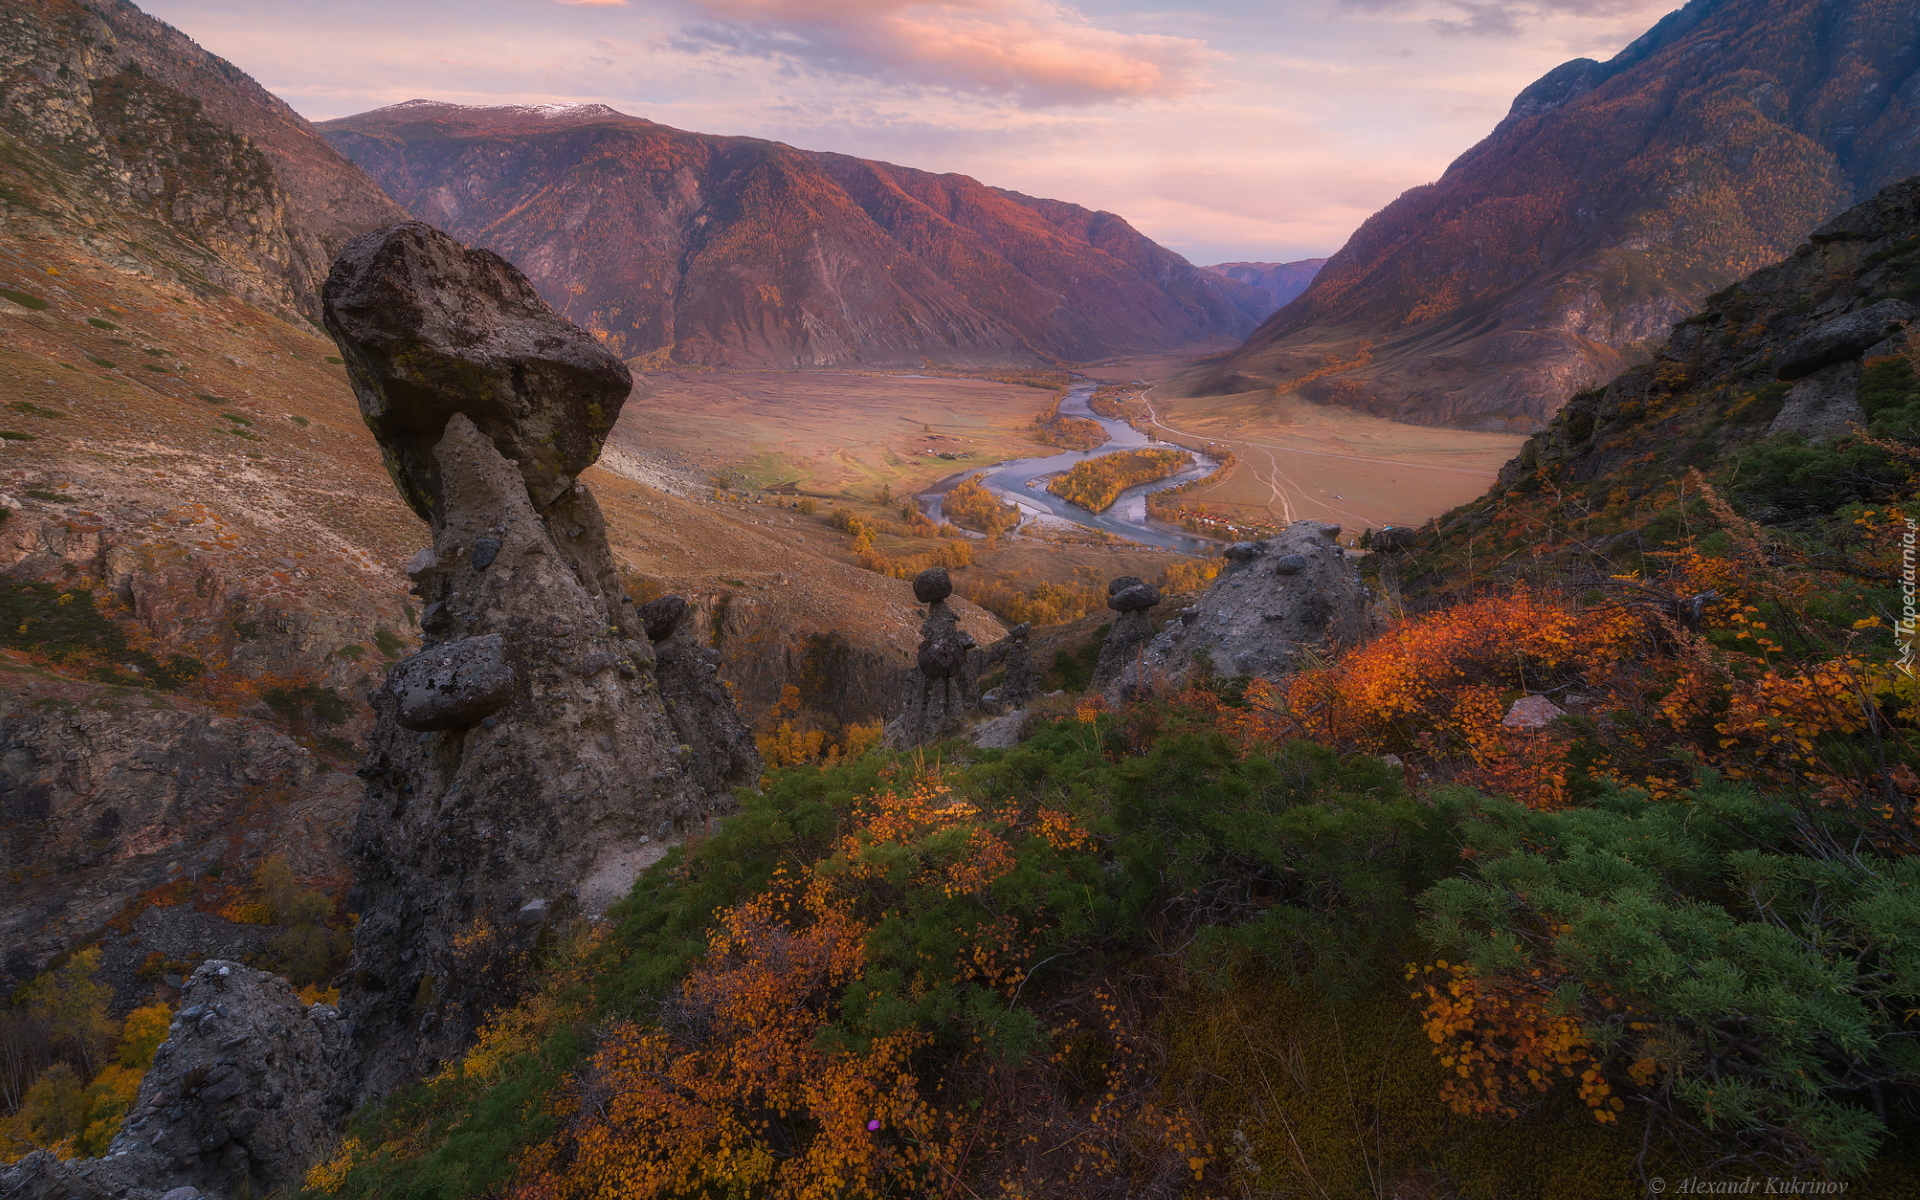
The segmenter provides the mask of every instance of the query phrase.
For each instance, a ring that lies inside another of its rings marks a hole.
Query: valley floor
[[[1302,519],[1331,521],[1354,533],[1370,527],[1414,526],[1480,496],[1526,440],[1522,435],[1415,426],[1266,391],[1226,396],[1167,399],[1155,387],[1139,389],[1155,431],[1172,441],[1195,445],[1209,444],[1232,451],[1239,460],[1234,467],[1182,498],[1188,505],[1208,505],[1242,523],[1279,525]],[[1087,369],[1091,376],[1122,383],[1137,380],[1158,383],[1183,365],[1169,360],[1143,360]]]

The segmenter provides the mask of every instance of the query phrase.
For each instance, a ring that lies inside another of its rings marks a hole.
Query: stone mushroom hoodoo
[[[431,527],[433,541],[407,568],[422,604],[420,652],[394,666],[371,700],[378,716],[365,767],[366,797],[355,831],[355,907],[362,915],[343,1006],[365,1051],[361,1094],[379,1094],[461,1047],[485,1008],[499,999],[490,966],[532,936],[551,913],[600,909],[626,891],[647,844],[698,822],[725,802],[723,789],[758,774],[724,694],[709,695],[693,662],[671,670],[678,704],[662,694],[659,661],[644,620],[619,588],[598,505],[578,476],[596,459],[632,385],[627,367],[588,334],[554,313],[511,264],[416,221],[369,233],[346,245],[323,289],[324,321],[340,348],[362,410],[402,496]]]
[[[974,638],[960,627],[958,616],[947,602],[954,589],[946,568],[934,567],[921,572],[912,582],[915,599],[927,606],[914,668],[908,673],[902,714],[887,726],[886,741],[893,746],[925,745],[962,732],[978,707],[978,664]]]
[[[1117,615],[1102,644],[1092,677],[1094,689],[1104,689],[1113,684],[1139,657],[1143,649],[1153,639],[1154,631],[1146,610],[1158,605],[1162,598],[1158,590],[1137,576],[1121,576],[1109,582],[1107,604]]]

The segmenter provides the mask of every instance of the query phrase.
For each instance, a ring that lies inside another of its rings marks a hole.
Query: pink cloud
[[[1162,35],[1132,34],[1099,28],[1070,8],[1043,0],[695,0],[699,9],[719,19],[721,24],[684,31],[685,47],[782,60],[823,73],[863,75],[959,91],[1002,94],[1028,105],[1077,105],[1188,94],[1201,88],[1203,70],[1217,57],[1199,40]]]

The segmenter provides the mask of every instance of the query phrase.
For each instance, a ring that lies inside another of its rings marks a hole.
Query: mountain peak
[[[416,98],[339,119],[326,124],[361,129],[431,121],[467,132],[496,131],[527,132],[541,128],[600,123],[655,125],[651,121],[599,103],[539,103],[492,105],[469,105],[423,98]]]

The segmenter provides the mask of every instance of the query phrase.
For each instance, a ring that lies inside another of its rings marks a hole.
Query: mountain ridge
[[[1266,293],[1276,309],[1290,302],[1305,290],[1326,262],[1327,258],[1311,258],[1282,263],[1270,262],[1225,262],[1206,266],[1202,269],[1248,284]]]
[[[1822,220],[1920,168],[1920,144],[1913,138],[1920,55],[1910,4],[1899,0],[1693,0],[1604,64],[1581,58],[1560,66],[1520,93],[1507,117],[1435,182],[1411,189],[1367,220],[1298,299],[1268,318],[1240,349],[1209,364],[1183,383],[1193,395],[1298,385],[1301,395],[1418,423],[1532,428],[1569,395],[1643,359],[1706,294],[1785,254]]]
[[[595,105],[544,110],[411,102],[320,124],[320,131],[417,217],[515,261],[556,306],[631,360],[713,366],[970,365],[1093,360],[1121,352],[1183,348],[1245,335],[1264,306],[1259,292],[1205,272],[1142,236],[1117,215],[983,185],[976,180],[750,138],[691,133]]]

